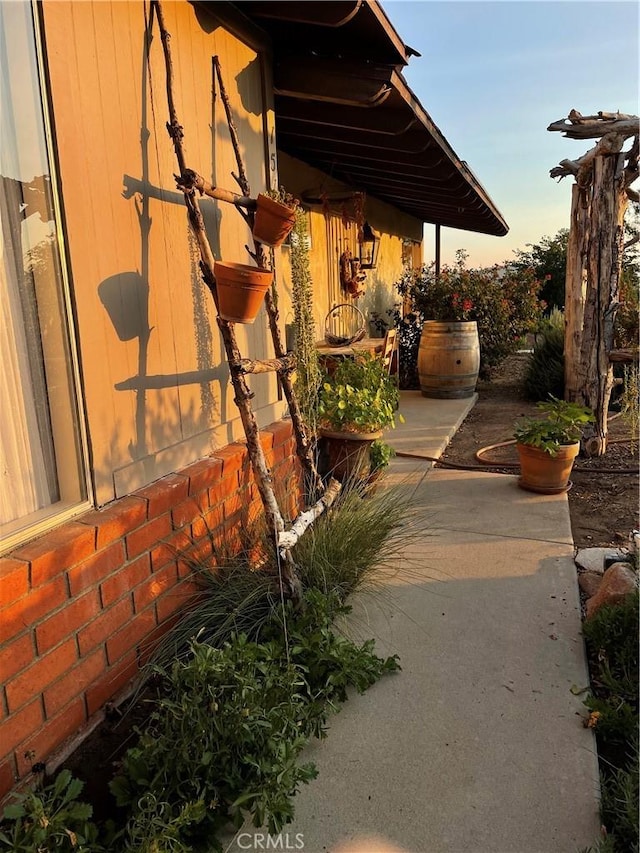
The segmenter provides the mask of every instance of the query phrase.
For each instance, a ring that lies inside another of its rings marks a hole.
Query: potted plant
[[[382,437],[384,428],[395,427],[395,414],[400,398],[395,380],[389,376],[380,359],[364,354],[342,361],[330,377],[325,375],[318,403],[318,425],[328,459],[328,468],[334,476],[342,480],[367,477],[370,467],[370,445]]]
[[[259,194],[256,201],[257,205],[252,234],[257,241],[273,247],[279,247],[287,237],[294,226],[296,211],[298,203],[294,196],[287,192],[282,187],[276,190],[271,190],[264,194]]]
[[[521,473],[518,484],[522,489],[547,494],[560,493],[567,490],[569,478],[575,457],[578,455],[582,430],[586,424],[594,420],[593,414],[588,408],[556,398],[550,395],[551,399],[547,402],[538,403],[538,407],[543,414],[540,418],[524,418],[516,423],[514,434],[520,462]]]

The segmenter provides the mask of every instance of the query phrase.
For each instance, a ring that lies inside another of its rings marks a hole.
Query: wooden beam
[[[294,371],[296,367],[296,361],[294,353],[289,353],[281,358],[263,360],[243,358],[236,362],[229,364],[230,370],[242,375],[251,374],[261,374],[271,372],[281,373]]]

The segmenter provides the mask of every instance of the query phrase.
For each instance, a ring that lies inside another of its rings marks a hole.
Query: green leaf
[[[3,819],[14,820],[21,817],[25,815],[25,810],[23,806],[19,804],[14,804],[12,805],[8,805],[4,810],[3,815]]]

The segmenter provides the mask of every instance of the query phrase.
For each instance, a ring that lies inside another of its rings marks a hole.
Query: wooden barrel
[[[441,399],[454,399],[470,397],[474,393],[480,365],[480,349],[476,321],[458,321],[444,322],[428,320],[424,322],[418,353],[418,371],[422,396]]]

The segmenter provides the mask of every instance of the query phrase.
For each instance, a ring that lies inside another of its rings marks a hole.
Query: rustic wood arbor
[[[326,489],[317,471],[291,378],[295,365],[294,355],[285,352],[278,324],[279,316],[274,294],[268,290],[264,299],[276,358],[268,360],[242,358],[236,339],[234,324],[218,316],[217,321],[226,351],[235,397],[245,432],[248,452],[267,522],[279,561],[281,591],[298,601],[301,591],[291,551],[301,535],[334,500],[340,489],[340,483],[332,479]],[[240,146],[218,58],[213,58],[220,97],[223,104],[237,165],[238,175],[231,173],[241,189],[242,195],[213,186],[187,166],[183,142],[184,133],[177,114],[174,95],[174,77],[170,41],[160,0],[152,0],[151,7],[157,18],[164,53],[169,117],[167,129],[174,146],[179,172],[175,177],[179,189],[183,192],[190,226],[199,245],[202,280],[211,293],[217,310],[218,305],[213,256],[199,205],[198,195],[204,194],[217,200],[233,204],[249,226],[253,227],[256,205],[251,193],[240,151]],[[275,495],[271,473],[267,466],[259,436],[258,425],[251,406],[252,393],[246,382],[246,374],[277,371],[288,404],[296,441],[297,454],[306,478],[306,487],[316,502],[298,517],[287,531]],[[273,268],[273,256],[269,257],[261,243],[254,241],[254,249],[246,248],[258,267],[265,269]]]
[[[629,186],[638,177],[639,121],[637,116],[603,112],[590,116],[583,116],[573,109],[567,118],[551,123],[547,130],[562,132],[565,137],[576,139],[600,139],[585,155],[574,161],[566,159],[549,171],[552,177],[561,179],[569,175],[576,176],[572,191],[571,221],[567,255],[565,306],[565,399],[590,406],[596,417],[593,434],[585,435],[584,448],[587,455],[602,455],[606,451],[608,407],[613,383],[611,356],[615,318],[619,303],[619,283],[624,247],[624,217],[629,199],[638,201],[638,193]],[[622,152],[623,145],[629,137],[636,137],[629,151]]]

